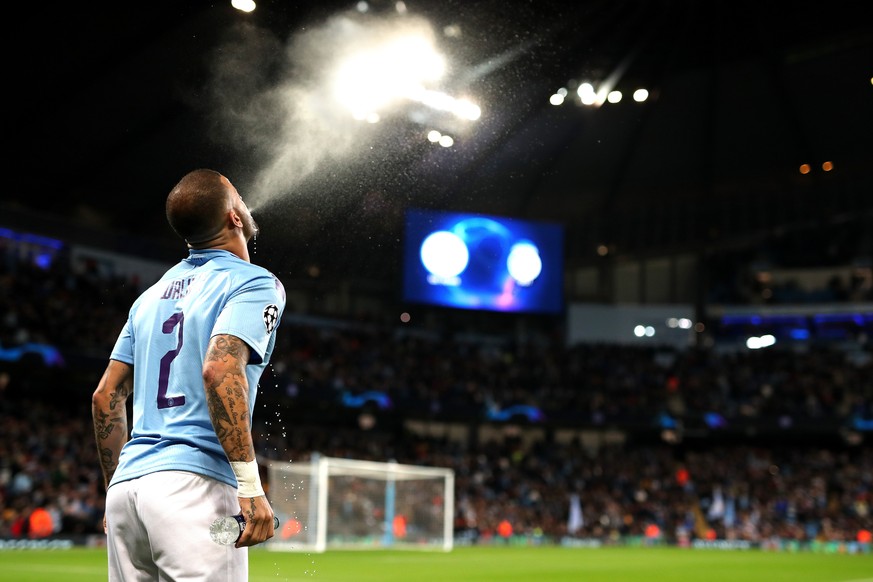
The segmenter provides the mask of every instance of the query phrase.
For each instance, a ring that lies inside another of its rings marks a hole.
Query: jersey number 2
[[[163,323],[162,330],[164,334],[172,334],[178,325],[178,342],[176,348],[167,352],[160,360],[159,381],[157,400],[157,405],[158,409],[164,409],[184,405],[186,396],[182,395],[168,398],[166,394],[168,387],[171,363],[177,357],[181,350],[183,345],[183,329],[184,315],[181,311],[172,315]]]

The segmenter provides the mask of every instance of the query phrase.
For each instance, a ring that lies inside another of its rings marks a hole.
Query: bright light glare
[[[564,101],[564,96],[563,96],[559,94],[555,94],[551,95],[549,100],[551,104],[556,106],[561,105]]]
[[[249,13],[255,10],[256,6],[255,2],[252,0],[232,0],[231,3],[232,7],[243,12]]]
[[[429,235],[422,243],[420,250],[420,256],[422,263],[429,272],[441,278],[451,278],[460,274],[467,266],[469,259],[469,252],[466,245],[459,236],[448,231],[438,231]]]
[[[369,119],[369,114],[384,110],[397,101],[403,99],[418,102],[436,110],[450,113],[459,118],[472,121],[479,119],[481,115],[481,108],[467,98],[456,98],[443,92],[426,88],[425,83],[439,80],[444,75],[446,68],[445,59],[435,49],[430,40],[417,36],[404,36],[365,51],[360,52],[346,61],[340,68],[335,80],[335,90],[338,101],[351,111],[355,119]]]
[[[423,94],[427,96],[423,86],[425,82],[438,80],[445,71],[445,61],[428,40],[418,36],[405,36],[391,40],[381,45],[358,53],[346,61],[339,69],[335,83],[335,93],[338,100],[353,113],[356,118],[365,119],[371,113],[382,110],[396,100],[403,98],[419,100]]]
[[[450,136],[446,135],[442,135],[439,139],[438,143],[443,147],[447,148],[452,146],[454,142],[453,138]]]
[[[577,93],[581,101],[585,105],[593,105],[597,100],[597,95],[592,84],[586,82],[579,85],[577,89]]]
[[[448,112],[453,114],[460,118],[473,121],[480,117],[481,111],[479,107],[466,99],[457,99],[445,93],[439,91],[429,90],[420,87],[405,96],[408,98],[421,103],[433,109]]]
[[[649,94],[646,89],[636,89],[633,94],[633,98],[635,102],[643,102],[647,100]]]
[[[542,271],[542,261],[537,248],[534,244],[528,241],[525,241],[514,244],[511,248],[507,260],[507,267],[510,274],[521,286],[528,286],[539,276]]]
[[[428,132],[427,137],[428,140],[433,143],[437,143],[441,137],[441,133],[436,130],[432,130]]]
[[[747,348],[752,349],[760,349],[772,346],[776,343],[776,338],[772,335],[768,334],[760,337],[749,337],[746,342]]]
[[[613,90],[608,93],[607,98],[608,103],[617,103],[621,101],[622,97],[622,93],[617,90]]]

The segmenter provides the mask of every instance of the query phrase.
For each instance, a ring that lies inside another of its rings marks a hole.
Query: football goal
[[[453,544],[454,491],[454,473],[452,469],[386,462],[364,461],[316,455],[305,463],[271,461],[268,467],[268,493],[274,512],[281,522],[276,535],[265,545],[270,550],[323,552],[330,549],[413,549],[451,551]]]

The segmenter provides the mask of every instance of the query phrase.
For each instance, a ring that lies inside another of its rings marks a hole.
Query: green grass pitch
[[[437,581],[482,582],[486,581],[611,582],[666,582],[670,581],[743,582],[873,582],[873,554],[857,555],[800,552],[796,553],[753,550],[693,550],[677,548],[602,548],[598,549],[547,547],[459,547],[450,552],[388,551],[329,551],[325,553],[287,553],[255,549],[250,551],[250,582],[408,582]],[[0,550],[0,580],[12,582],[81,581],[106,580],[105,549],[74,548],[65,550]]]

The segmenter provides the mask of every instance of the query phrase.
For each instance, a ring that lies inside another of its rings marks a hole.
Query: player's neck
[[[237,256],[247,262],[251,262],[247,243],[242,236],[236,236],[232,237],[222,237],[210,244],[200,247],[193,245],[188,245],[190,249],[197,250],[225,250]]]

